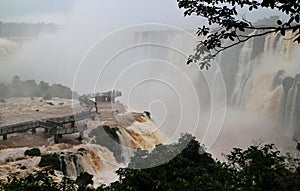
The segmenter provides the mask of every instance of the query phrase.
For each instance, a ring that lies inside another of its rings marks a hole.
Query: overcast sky
[[[176,0],[100,0],[102,1],[96,0],[0,0],[0,20],[8,22],[51,22],[65,25],[74,22],[79,23],[96,23],[115,28],[116,27],[121,27],[125,25],[144,23],[161,23],[174,25],[189,28],[200,24],[199,19],[193,18],[183,18],[182,10],[178,9]]]
[[[44,36],[40,37],[39,41],[35,41],[28,45],[24,46],[14,62],[15,68],[19,68],[20,77],[27,75],[29,79],[33,79],[47,80],[45,76],[42,72],[28,71],[30,68],[39,66],[42,59],[44,64],[40,71],[49,72],[52,67],[54,63],[60,67],[70,68],[79,63],[85,53],[96,41],[109,34],[121,28],[128,28],[129,26],[147,23],[154,23],[165,24],[185,29],[189,29],[194,34],[198,27],[204,23],[202,18],[196,17],[183,18],[183,11],[178,8],[176,0],[0,0],[0,21],[9,22],[46,23],[56,23],[64,26],[63,30],[53,36]],[[55,69],[54,72],[56,81],[70,85],[73,78],[62,73],[60,79]],[[273,13],[263,11],[254,14],[257,19],[272,15]],[[3,65],[5,67],[12,68],[11,70],[16,73],[11,64]],[[7,75],[16,75],[6,71],[6,79],[12,79]],[[154,25],[155,27],[150,30],[157,30],[159,25]],[[45,69],[45,67],[51,67],[50,69]],[[25,75],[20,75],[22,71]],[[53,74],[48,77],[52,78]]]

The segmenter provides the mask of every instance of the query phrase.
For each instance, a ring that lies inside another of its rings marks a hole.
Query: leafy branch
[[[195,54],[190,56],[187,62],[188,65],[192,62],[198,62],[200,69],[207,69],[211,66],[210,62],[221,52],[245,42],[253,38],[273,33],[279,33],[284,37],[288,31],[292,31],[292,37],[288,39],[300,43],[300,0],[293,0],[289,1],[279,0],[264,0],[260,2],[252,0],[177,0],[179,8],[185,9],[184,16],[189,16],[194,15],[202,17],[206,19],[207,25],[198,28],[196,35],[204,37],[195,48]],[[237,10],[242,10],[243,8],[251,11],[265,8],[269,9],[273,9],[286,14],[289,19],[285,22],[279,20],[271,25],[256,26],[239,14]],[[225,45],[223,43],[229,39],[232,43]],[[216,26],[219,28],[216,31]]]

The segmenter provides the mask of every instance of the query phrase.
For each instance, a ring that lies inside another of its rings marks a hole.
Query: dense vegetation
[[[0,186],[0,190],[6,191],[39,190],[68,190],[73,191],[90,190],[107,191],[111,190],[118,191],[124,191],[128,190],[135,191],[156,191],[166,190],[170,191],[195,190],[226,190],[230,191],[241,190],[298,190],[300,187],[300,168],[298,159],[294,159],[288,156],[282,156],[278,150],[272,144],[268,144],[259,146],[251,146],[245,150],[236,148],[231,153],[227,155],[227,162],[222,162],[214,160],[210,154],[204,151],[204,149],[196,139],[190,135],[186,134],[181,137],[177,143],[169,145],[159,145],[151,152],[142,150],[138,150],[127,168],[122,168],[118,170],[119,180],[108,186],[102,185],[95,189],[87,187],[85,181],[71,181],[65,178],[61,183],[55,182],[53,178],[53,171],[49,170],[32,174],[25,178],[17,178],[14,176],[10,176],[7,182],[1,182]],[[155,167],[146,169],[136,168],[149,163]],[[173,158],[162,165],[156,166],[162,160],[169,159]]]
[[[5,38],[14,38],[12,37],[21,38],[29,38],[36,37],[41,33],[54,33],[58,30],[58,26],[53,24],[46,24],[40,23],[36,24],[24,23],[8,23],[0,22],[0,37]]]
[[[34,80],[29,80],[23,81],[17,76],[15,76],[12,81],[12,82],[7,84],[1,83],[0,84],[0,100],[4,101],[3,100],[10,97],[43,97],[45,100],[50,99],[53,97],[58,97],[62,98],[71,99],[72,95],[76,97],[78,97],[78,93],[73,93],[70,88],[67,87],[60,84],[56,84],[50,85],[42,80],[38,85]]]

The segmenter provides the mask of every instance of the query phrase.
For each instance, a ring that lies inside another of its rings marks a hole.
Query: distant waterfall
[[[0,61],[2,62],[10,56],[14,54],[21,46],[15,42],[8,40],[4,38],[0,38]]]
[[[300,84],[300,74],[297,74],[294,78],[288,77],[283,80],[283,84],[284,90],[283,95],[281,112],[282,114],[282,119],[284,123],[284,125],[286,125],[288,129],[288,134],[294,138],[298,140],[299,140],[300,136]]]
[[[240,52],[239,58],[238,69],[238,70],[235,76],[236,85],[233,91],[232,98],[231,97],[232,101],[235,105],[243,106],[244,100],[243,95],[244,97],[244,90],[247,82],[252,73],[255,62],[252,60],[254,47],[253,48],[254,43],[254,39],[251,39],[245,43]],[[249,35],[252,35],[256,34],[255,30],[254,32]]]
[[[286,40],[292,37],[292,33],[287,33],[285,37],[283,37],[279,34],[272,34],[262,37],[251,39],[238,48],[235,53],[239,53],[239,57],[231,63],[227,60],[222,59],[223,55],[219,59],[223,66],[223,73],[230,70],[225,68],[227,64],[233,68],[234,81],[226,79],[228,88],[233,85],[232,92],[229,92],[231,105],[258,112],[264,112],[278,119],[288,131],[288,135],[293,138],[300,139],[300,133],[300,108],[299,110],[300,102],[299,98],[300,94],[299,90],[300,72],[300,68],[296,58],[300,50],[292,40]],[[255,30],[252,34],[256,34]]]

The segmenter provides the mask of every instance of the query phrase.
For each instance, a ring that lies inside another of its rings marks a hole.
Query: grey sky
[[[26,17],[27,18],[28,18],[39,15],[48,14],[58,14],[68,12],[73,6],[75,1],[73,0],[1,0],[0,3],[0,20],[4,20],[15,21],[13,20],[26,22]],[[27,20],[29,23],[30,21],[31,20]],[[24,18],[23,20],[20,18]]]
[[[52,22],[62,24],[67,24],[70,22],[84,22],[101,23],[104,25],[117,25],[121,26],[125,24],[133,24],[149,22],[155,22],[187,27],[193,24],[191,23],[199,24],[198,19],[183,18],[182,11],[178,9],[176,0],[116,0],[36,0],[0,0],[0,20],[11,22]]]
[[[101,25],[105,28],[110,30],[134,24],[147,23],[160,23],[173,25],[185,28],[195,29],[204,22],[202,19],[196,17],[190,18],[192,17],[183,18],[183,10],[179,10],[177,4],[177,0],[0,0],[0,21],[13,22],[50,22],[64,25],[67,24],[84,24]],[[243,10],[241,14],[245,14],[248,19],[255,20],[279,13],[266,10],[250,14],[247,10]]]
[[[13,22],[31,22],[57,23],[65,26],[60,32],[52,36],[42,36],[37,40],[23,46],[22,51],[18,52],[11,64],[1,66],[6,67],[13,72],[3,72],[0,77],[9,79],[17,73],[22,77],[29,79],[45,80],[46,81],[63,83],[67,85],[72,85],[73,76],[75,72],[76,67],[88,49],[96,42],[100,39],[118,29],[140,24],[149,23],[155,23],[171,25],[181,28],[188,29],[194,34],[198,26],[203,25],[203,19],[196,17],[183,18],[183,10],[179,10],[177,4],[177,0],[0,0],[0,21]],[[262,18],[271,14],[262,11],[261,13],[255,13],[256,18]],[[33,71],[30,68],[39,68],[39,72]],[[118,42],[113,42],[116,44],[110,44],[112,49]],[[57,73],[57,68],[60,68],[61,73]],[[68,76],[62,71],[69,71]],[[157,26],[152,29],[150,30],[157,30]],[[19,68],[16,72],[14,68]],[[75,70],[70,72],[70,68]]]

